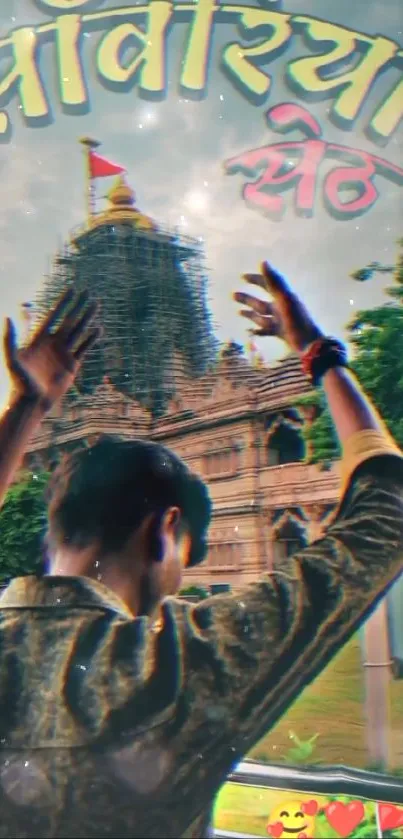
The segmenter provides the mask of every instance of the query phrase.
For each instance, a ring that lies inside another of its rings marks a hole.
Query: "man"
[[[403,475],[401,455],[347,368],[343,345],[326,339],[283,279],[265,264],[261,275],[248,275],[247,281],[272,293],[272,302],[262,302],[249,293],[235,295],[261,335],[281,336],[299,356],[315,384],[322,382],[343,449],[344,494],[337,516],[323,539],[298,552],[287,564],[237,594],[214,597],[194,606],[166,596],[179,587],[182,568],[203,558],[209,516],[209,501],[202,484],[169,451],[148,444],[104,442],[61,466],[50,491],[49,512],[50,577],[12,581],[0,603],[0,837],[202,837],[206,835],[213,799],[232,766],[259,740],[350,637],[403,568]],[[82,355],[82,317],[77,328],[74,311],[53,336],[54,316],[22,354],[8,341],[8,365],[19,395],[11,404],[1,437],[3,485],[10,481],[30,434],[47,408],[66,389]],[[71,356],[72,333],[81,346],[78,354]]]

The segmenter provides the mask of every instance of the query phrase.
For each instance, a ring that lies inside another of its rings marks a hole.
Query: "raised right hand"
[[[292,351],[301,354],[317,339],[324,335],[299,299],[282,276],[270,267],[268,263],[263,263],[261,273],[244,275],[243,280],[252,285],[258,286],[270,294],[272,298],[272,302],[260,300],[252,294],[241,292],[236,292],[233,297],[237,302],[247,307],[241,310],[241,315],[252,321],[258,328],[250,330],[254,335],[277,337],[285,341]]]

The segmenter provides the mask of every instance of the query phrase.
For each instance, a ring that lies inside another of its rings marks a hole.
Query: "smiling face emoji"
[[[317,802],[313,800],[304,802],[290,799],[281,803],[271,814],[269,823],[267,827],[268,835],[276,839],[313,839],[315,835],[315,816],[318,810],[318,806]]]

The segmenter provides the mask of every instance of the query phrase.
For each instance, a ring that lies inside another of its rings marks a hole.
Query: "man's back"
[[[267,575],[237,595],[212,597],[195,606],[171,599],[162,604],[160,620],[151,625],[149,618],[135,618],[109,589],[84,578],[53,577],[13,581],[0,601],[0,837],[55,839],[73,836],[85,839],[144,837],[163,839],[205,836],[213,799],[231,768],[277,720],[345,642],[403,567],[403,473],[400,455],[374,456],[377,446],[364,440],[368,458],[355,472],[338,515],[325,537],[294,556],[280,574]],[[363,460],[361,436],[356,442]],[[380,440],[379,455],[386,449]]]
[[[197,697],[192,698],[192,715],[182,698],[181,714],[178,710],[181,673],[172,666],[178,660],[174,627],[166,624],[154,631],[147,618],[133,619],[119,600],[104,587],[82,579],[48,578],[41,580],[30,578],[15,581],[9,588],[1,604],[1,640],[2,644],[0,708],[1,756],[0,783],[0,836],[101,837],[202,835],[210,813],[200,815],[202,801],[191,802],[195,785],[195,754],[186,754],[181,745],[197,739]],[[180,622],[181,604],[173,605],[164,615]],[[192,809],[195,815],[194,831],[186,834]],[[209,741],[218,733],[217,724],[212,721]],[[196,774],[204,774],[198,755]]]

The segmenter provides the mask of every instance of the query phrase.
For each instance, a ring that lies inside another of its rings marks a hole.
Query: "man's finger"
[[[74,293],[70,288],[62,295],[57,303],[39,327],[34,337],[35,340],[37,340],[52,329],[57,323],[64,311],[71,303],[74,298]]]
[[[264,281],[264,286],[274,297],[277,295],[287,295],[291,294],[290,288],[283,276],[270,266],[268,262],[262,262],[262,273]]]
[[[15,325],[10,318],[6,318],[4,333],[4,353],[8,370],[15,375],[22,376],[24,375],[18,359],[18,349],[17,334]]]
[[[87,351],[96,343],[100,336],[101,332],[99,329],[94,329],[88,336],[80,345],[74,352],[74,357],[76,361],[80,361]]]
[[[75,327],[77,319],[82,317],[84,310],[88,304],[88,293],[84,291],[77,296],[73,298],[71,307],[66,311],[54,334],[61,336],[69,335],[71,330]]]
[[[4,351],[6,362],[8,369],[12,370],[15,365],[17,350],[17,345],[16,330],[13,322],[10,318],[6,318],[4,326],[4,336],[3,334]]]
[[[271,316],[267,316],[261,315],[257,313],[250,309],[243,309],[240,313],[243,317],[247,318],[255,323],[260,329],[264,330],[264,334],[274,334],[276,326],[274,318]]]
[[[264,315],[273,315],[273,309],[271,305],[267,302],[260,300],[252,295],[244,292],[237,292],[234,294],[234,298],[237,303],[248,306],[258,313]]]
[[[245,282],[259,287],[266,291],[268,290],[267,286],[267,282],[264,275],[261,272],[260,274],[256,273],[245,273],[242,278]]]
[[[87,330],[93,319],[97,311],[97,307],[96,304],[90,304],[84,312],[81,318],[76,323],[70,331],[67,337],[67,344],[68,348],[72,348]]]
[[[262,329],[251,329],[249,330],[248,330],[250,335],[252,336],[259,337],[267,337],[267,333],[266,330]]]
[[[16,329],[14,323],[10,318],[6,318],[4,332],[4,353],[6,361],[6,365],[8,370],[11,374],[22,382],[26,382],[27,378],[26,374],[20,363]]]

